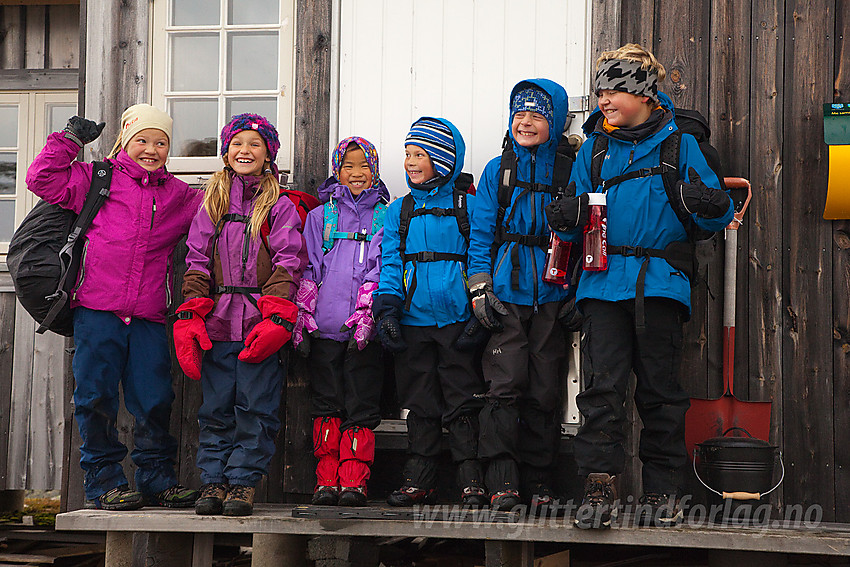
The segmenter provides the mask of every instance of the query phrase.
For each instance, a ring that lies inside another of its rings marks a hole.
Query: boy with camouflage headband
[[[575,455],[580,475],[586,476],[584,500],[574,519],[579,528],[606,528],[617,514],[617,498],[614,479],[624,469],[625,405],[629,375],[633,369],[637,377],[635,402],[644,426],[641,435],[639,454],[642,464],[643,493],[640,521],[662,526],[677,524],[683,518],[674,498],[681,488],[681,469],[687,462],[684,435],[685,416],[690,399],[678,382],[683,337],[682,324],[690,317],[690,287],[688,277],[668,262],[665,248],[672,243],[687,243],[688,235],[676,211],[699,228],[719,232],[731,221],[734,210],[715,173],[709,168],[693,136],[678,133],[671,100],[656,89],[666,71],[650,52],[633,43],[602,54],[598,60],[595,87],[599,106],[583,127],[589,140],[582,147],[572,171],[569,195],[545,208],[550,226],[577,241],[587,220],[588,193],[604,192],[607,200],[608,268],[604,271],[584,271],[578,286],[576,300],[583,317],[582,343],[584,390],[576,400],[585,421],[575,439]],[[679,170],[673,198],[668,198],[661,175],[660,156],[666,138],[680,135]],[[595,137],[608,137],[607,153],[601,167],[602,184],[593,187],[590,170]]]

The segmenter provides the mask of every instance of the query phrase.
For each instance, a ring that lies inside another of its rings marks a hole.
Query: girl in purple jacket
[[[203,206],[193,220],[188,239],[187,270],[182,287],[185,301],[178,309],[174,337],[178,361],[188,377],[201,381],[203,400],[198,416],[200,429],[197,462],[203,484],[195,509],[197,514],[252,515],[255,486],[266,472],[275,450],[275,438],[280,426],[278,412],[286,367],[277,354],[290,338],[298,308],[289,299],[295,292],[302,265],[302,242],[300,218],[291,200],[281,196],[274,160],[280,147],[277,130],[267,119],[254,113],[234,116],[221,132],[221,150],[225,167],[208,180]]]
[[[317,483],[311,503],[325,505],[362,506],[366,504],[366,484],[374,458],[375,444],[373,430],[381,422],[380,401],[383,378],[382,350],[379,344],[373,342],[372,294],[378,285],[381,231],[389,194],[379,175],[378,157],[375,147],[364,138],[352,137],[341,140],[332,156],[333,175],[319,189],[320,198],[327,200],[324,206],[313,209],[307,216],[304,233],[309,261],[295,300],[299,310],[293,341],[300,354],[307,356],[311,380],[314,453],[317,458]]]
[[[110,194],[88,229],[76,287],[71,296],[74,319],[75,354],[73,359],[75,416],[81,436],[81,466],[85,473],[86,507],[129,511],[147,504],[171,507],[192,507],[198,492],[178,485],[174,470],[177,442],[168,432],[173,395],[169,355],[165,324],[170,254],[187,229],[200,204],[201,194],[165,171],[173,122],[167,114],[145,103],[129,107],[121,116],[121,131],[108,160],[112,168]],[[91,183],[93,164],[74,161],[81,148],[98,137],[106,124],[74,116],[62,132],[51,133],[44,148],[28,169],[26,181],[29,189],[45,200],[80,213]],[[125,406],[135,419],[133,460],[137,467],[135,478],[136,490],[130,490],[121,463],[128,450],[119,440],[115,426],[119,405],[119,383],[123,386]]]

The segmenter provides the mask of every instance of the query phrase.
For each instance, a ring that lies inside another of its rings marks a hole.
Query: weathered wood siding
[[[0,6],[0,69],[76,69],[79,65],[80,42],[79,33],[80,4],[56,5],[22,5]]]
[[[771,440],[784,451],[787,473],[778,504],[822,505],[825,520],[848,521],[848,468],[850,351],[850,241],[848,221],[825,221],[822,217],[826,191],[827,156],[822,133],[822,103],[850,101],[847,36],[850,31],[850,3],[844,0],[742,2],[657,0],[624,1],[602,0],[593,3],[593,54],[633,41],[649,47],[667,68],[669,78],[661,87],[679,107],[700,109],[711,121],[713,143],[721,153],[728,175],[744,176],[752,181],[754,197],[739,233],[735,377],[736,393],[743,399],[773,400]],[[716,397],[721,394],[722,308],[722,241],[708,262],[707,277],[713,298],[704,285],[694,289],[694,319],[687,325],[683,382],[692,395]]]

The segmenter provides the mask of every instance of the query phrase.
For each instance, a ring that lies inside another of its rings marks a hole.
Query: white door
[[[444,117],[454,122],[464,137],[467,148],[464,170],[473,174],[477,180],[488,160],[501,153],[501,140],[507,128],[509,90],[521,79],[540,77],[552,79],[566,87],[572,112],[578,112],[570,130],[577,133],[586,114],[582,112],[588,91],[590,2],[556,0],[340,0],[335,3],[338,13],[338,88],[331,90],[339,95],[337,130],[332,132],[331,148],[340,139],[352,135],[363,136],[377,145],[381,163],[381,176],[395,198],[407,192],[402,166],[404,138],[412,121],[423,115]]]

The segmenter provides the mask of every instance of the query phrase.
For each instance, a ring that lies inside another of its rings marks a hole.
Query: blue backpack
[[[368,242],[372,240],[373,236],[383,228],[387,209],[386,201],[382,199],[376,206],[373,213],[373,220],[371,232],[367,233],[363,232],[343,232],[337,230],[339,213],[338,207],[332,197],[328,202],[324,204],[324,217],[323,240],[322,248],[326,255],[333,247],[336,240],[342,239]]]

